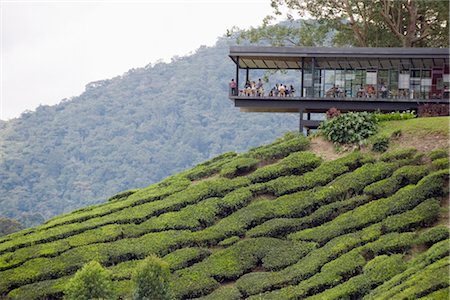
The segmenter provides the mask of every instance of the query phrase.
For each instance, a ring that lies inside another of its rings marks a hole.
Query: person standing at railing
[[[381,85],[380,92],[381,90],[381,97],[383,98],[387,98],[388,91],[385,85],[384,84],[383,82]]]
[[[235,79],[231,79],[230,83],[229,84],[230,91],[232,96],[236,96],[237,94],[237,89],[236,91],[237,86],[235,81],[233,80]]]

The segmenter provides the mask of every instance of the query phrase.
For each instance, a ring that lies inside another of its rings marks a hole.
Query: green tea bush
[[[174,251],[170,253],[163,257],[163,260],[168,263],[171,271],[179,270],[180,269],[185,268],[193,264],[202,260],[211,254],[210,250],[206,248],[190,247],[185,247],[187,248],[182,248]]]
[[[390,139],[388,136],[381,135],[383,136],[379,136],[373,139],[372,144],[372,151],[381,153],[386,152],[389,147]]]
[[[341,201],[336,202],[321,206],[311,214],[302,218],[275,218],[267,221],[262,224],[250,229],[246,234],[246,236],[253,237],[267,236],[272,237],[277,237],[284,236],[289,233],[312,226],[318,226],[327,221],[332,219],[338,215],[355,208],[372,200],[368,196],[362,195],[361,196],[357,196]]]
[[[6,299],[21,300],[48,299],[59,299],[63,298],[64,292],[66,288],[67,284],[71,277],[67,276],[64,276],[57,279],[47,280],[42,281],[25,285],[24,285],[9,292]]]
[[[108,299],[112,299],[114,296],[114,292],[110,272],[106,270],[96,261],[89,262],[71,278],[68,283],[65,292],[65,298],[72,300]]]
[[[448,256],[435,262],[415,272],[405,280],[389,290],[385,292],[377,294],[376,299],[417,299],[430,293],[430,291],[435,291],[444,288],[448,288],[449,284],[448,279]],[[368,299],[372,299],[369,294]]]
[[[248,153],[250,156],[258,159],[267,160],[277,159],[285,157],[291,153],[306,150],[309,146],[309,140],[300,133],[288,133],[281,139],[270,145],[250,149]]]
[[[437,219],[439,215],[440,209],[440,201],[435,199],[430,199],[421,203],[413,209],[397,215],[387,217],[382,223],[382,228],[383,232],[408,231],[413,229],[419,226],[425,226],[429,225]]]
[[[224,177],[231,178],[247,173],[256,169],[256,167],[259,162],[260,161],[256,159],[251,157],[238,157],[227,163],[223,165],[220,171],[220,175]]]
[[[401,213],[411,209],[427,199],[433,197],[442,195],[445,178],[449,175],[442,172],[435,172],[425,177],[415,186],[408,186],[398,191],[397,193],[390,197],[371,202],[346,213],[340,215],[333,220],[318,227],[306,229],[289,235],[288,237],[295,240],[314,241],[322,244],[334,237],[365,226],[372,223],[380,221],[391,215]]]
[[[437,159],[444,158],[448,158],[449,156],[449,152],[447,148],[439,148],[441,149],[436,149],[432,151],[428,154],[428,156],[432,161]]]
[[[171,299],[169,288],[169,264],[155,256],[149,256],[139,264],[132,278],[133,290],[133,299],[138,300],[144,299],[159,300],[167,300]]]
[[[336,258],[338,256],[356,247],[373,240],[379,237],[381,233],[380,229],[381,225],[374,225],[363,229],[357,232],[343,235],[335,238],[322,247],[311,252],[306,256],[294,264],[276,272],[254,272],[246,274],[236,281],[236,285],[243,295],[255,295],[263,292],[280,288],[288,284],[292,285],[304,280],[312,276],[318,272],[322,266]]]
[[[223,286],[215,290],[210,294],[206,296],[198,298],[195,299],[198,300],[239,300],[243,297],[242,296],[237,288],[232,286]]]
[[[347,281],[335,287],[313,296],[307,299],[360,299],[364,295],[373,287],[391,278],[405,269],[405,263],[403,262],[402,255],[390,255],[392,256],[383,255],[381,256],[377,256],[366,264],[363,269],[363,274],[351,278]]]
[[[386,197],[390,196],[396,192],[400,188],[409,184],[414,184],[418,182],[421,178],[428,174],[428,167],[424,165],[417,166],[405,166],[401,167],[394,172],[393,175],[387,178],[371,184],[365,187],[363,191],[364,193],[369,195],[376,199],[377,198]]]
[[[79,224],[70,224],[54,227],[44,231],[24,236],[20,238],[0,244],[0,254],[9,251],[13,251],[19,248],[30,246],[30,245],[50,242],[77,234],[106,225],[113,224],[142,223],[154,216],[169,212],[172,210],[178,210],[187,205],[196,203],[209,197],[222,197],[232,190],[249,184],[249,180],[243,177],[232,179],[220,178],[190,186],[187,190],[181,193],[176,193],[168,197],[163,200],[155,201],[136,206],[107,215],[100,218],[89,219]]]
[[[202,163],[197,165],[193,168],[189,170],[182,173],[185,177],[192,181],[201,179],[212,175],[219,172],[224,164],[228,163],[228,162],[233,159],[238,155],[234,152],[228,152]]]
[[[417,150],[414,148],[405,148],[407,149],[402,149],[388,152],[388,153],[383,154],[380,156],[380,160],[383,161],[389,162],[413,158],[415,154],[416,156]]]
[[[264,182],[281,176],[290,175],[300,175],[311,170],[315,168],[320,164],[322,160],[314,154],[310,152],[296,152],[289,155],[278,163],[271,165],[265,166],[258,169],[247,177],[254,183],[260,182]]]
[[[138,191],[140,189],[131,189],[133,190],[129,190],[122,192],[121,192],[115,195],[110,197],[107,201],[118,201],[123,200],[127,198]]]
[[[264,184],[264,188],[268,191],[278,196],[298,191],[305,190],[324,185],[328,183],[338,176],[351,171],[361,166],[365,163],[374,161],[374,159],[369,155],[358,152],[354,152],[344,157],[323,163],[315,169],[300,176],[292,176],[280,177]]]
[[[349,112],[325,121],[320,127],[320,131],[326,138],[334,143],[343,144],[360,144],[368,138],[377,132],[377,120],[374,114],[366,112]]]
[[[434,170],[441,170],[448,169],[449,167],[449,158],[447,157],[443,158],[441,158],[433,160],[432,162],[432,166]]]
[[[218,243],[219,247],[220,246],[226,247],[234,244],[240,240],[241,239],[237,236],[234,236],[227,238]]]
[[[419,244],[424,244],[429,247],[443,240],[449,239],[450,234],[450,230],[447,226],[443,225],[438,225],[422,232],[422,233],[417,240],[418,245]]]

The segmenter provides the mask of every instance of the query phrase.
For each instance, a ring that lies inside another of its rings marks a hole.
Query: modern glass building
[[[229,56],[236,65],[235,81],[238,88],[230,94],[230,98],[242,111],[255,112],[298,112],[302,113],[325,112],[332,107],[345,111],[378,111],[417,110],[419,106],[428,103],[449,103],[449,48],[329,48],[236,46],[230,48]],[[255,91],[255,87],[246,88],[245,84],[256,80],[252,76],[255,70],[298,70],[298,81],[294,83],[295,93],[289,93],[289,86],[284,87],[287,91],[279,93],[266,88],[264,91]]]

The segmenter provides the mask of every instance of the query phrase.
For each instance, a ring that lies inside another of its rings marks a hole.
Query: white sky
[[[14,1],[0,0],[1,28],[1,54],[0,119],[5,120],[17,117],[25,110],[32,110],[41,104],[54,105],[64,98],[80,95],[87,83],[120,75],[132,68],[143,67],[160,59],[168,62],[175,55],[183,56],[195,50],[201,45],[212,46],[218,37],[234,26],[242,28],[261,25],[263,17],[271,13],[270,0],[236,0],[134,1]]]

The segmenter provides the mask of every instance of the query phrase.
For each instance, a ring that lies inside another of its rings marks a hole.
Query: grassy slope
[[[108,203],[88,207],[53,219],[39,227],[15,233],[0,239],[0,296],[21,299],[61,297],[65,282],[85,263],[95,258],[111,270],[119,293],[126,298],[130,295],[130,277],[137,263],[152,252],[169,261],[172,272],[171,286],[176,299],[202,297],[209,299],[294,299],[298,298],[329,299],[349,298],[388,299],[404,297],[431,299],[448,299],[448,224],[442,225],[442,205],[448,205],[446,193],[448,181],[448,154],[444,151],[425,154],[431,159],[424,159],[414,150],[391,151],[376,159],[370,154],[352,153],[332,161],[326,161],[307,151],[307,139],[289,135],[270,145],[257,148],[245,154],[228,153],[144,189],[120,194]],[[449,118],[432,118],[391,123],[382,130],[402,129],[402,133],[439,131],[448,138],[448,131],[443,129]]]

